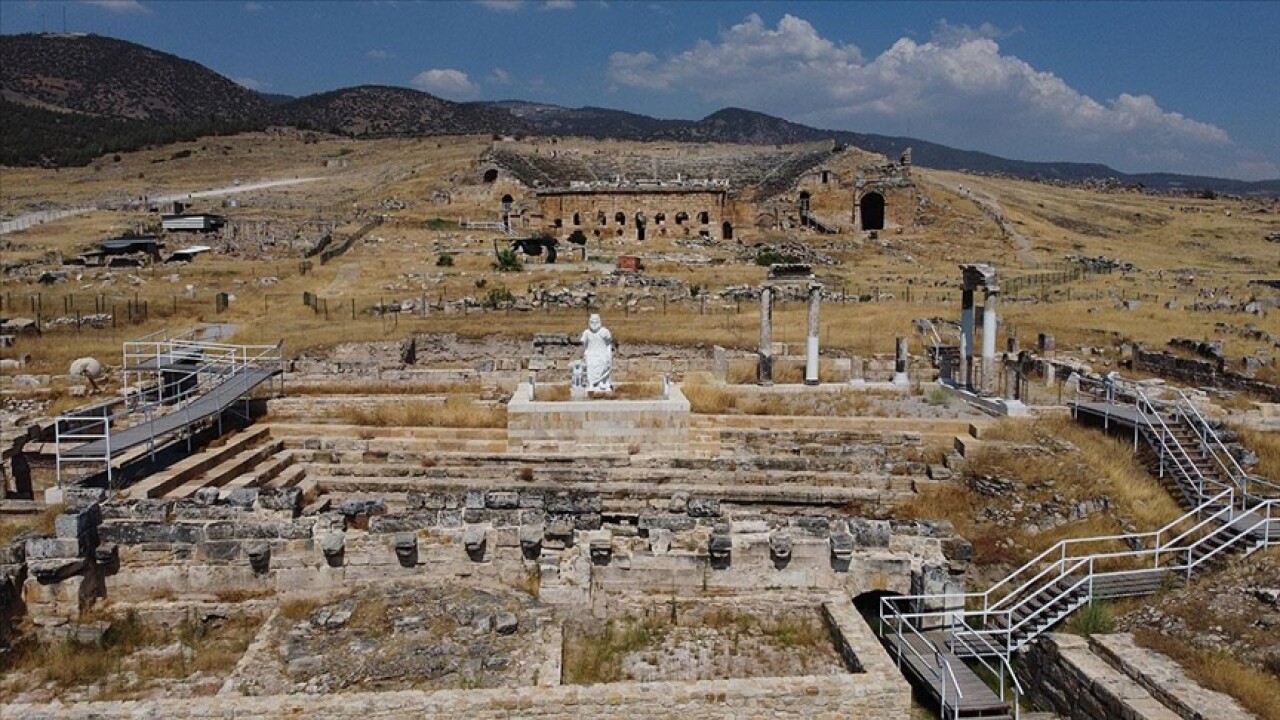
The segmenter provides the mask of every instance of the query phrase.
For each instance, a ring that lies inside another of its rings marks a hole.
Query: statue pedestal
[[[678,387],[669,384],[666,398],[635,400],[594,399],[609,395],[583,389],[581,398],[572,393],[569,401],[538,401],[531,398],[529,384],[521,383],[507,406],[508,451],[513,452],[566,453],[580,454],[584,451],[620,453],[681,452],[689,442],[690,405]]]

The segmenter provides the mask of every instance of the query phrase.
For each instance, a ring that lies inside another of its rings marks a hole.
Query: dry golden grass
[[[440,427],[463,428],[506,428],[506,407],[475,404],[469,396],[451,395],[442,403],[412,400],[368,408],[362,407],[341,408],[330,411],[329,417],[340,420],[348,424],[381,427]]]
[[[818,393],[792,394],[761,392],[750,386],[733,387],[714,383],[700,376],[690,376],[681,389],[690,403],[692,412],[698,414],[785,415],[852,417],[883,416],[887,413],[874,402],[880,394],[874,391],[846,390]]]
[[[307,618],[324,603],[321,599],[307,597],[309,598],[294,598],[279,603],[278,615],[288,621],[297,622]]]
[[[39,536],[53,535],[56,517],[62,512],[64,505],[49,505],[38,513],[27,515],[7,515],[0,518],[0,544],[6,544],[24,532]]]
[[[1180,664],[1194,681],[1210,689],[1218,691],[1235,698],[1243,706],[1263,720],[1280,720],[1280,677],[1246,665],[1224,651],[1218,652],[1197,648],[1169,634],[1150,630],[1140,630],[1134,634],[1138,644],[1166,655]]]
[[[1181,516],[1184,512],[1133,455],[1132,445],[1076,425],[1066,418],[1045,418],[1036,420],[1003,420],[983,436],[999,443],[979,449],[969,460],[968,475],[1007,478],[1019,484],[1018,493],[994,497],[984,496],[958,481],[925,487],[901,511],[904,515],[949,520],[960,534],[973,543],[978,564],[1022,563],[1062,539],[1120,534],[1124,532],[1118,518],[1127,518],[1140,533],[1154,530]],[[983,510],[995,504],[1009,509],[1013,502],[1047,501],[1059,494],[1067,506],[1105,496],[1111,499],[1112,511],[1099,513],[1031,535],[1020,528],[1000,527],[982,517]],[[1101,544],[1086,549],[1099,552],[1117,548]],[[1078,452],[1058,443],[1068,441]]]
[[[65,689],[92,687],[96,699],[132,699],[146,695],[157,681],[187,677],[196,672],[218,676],[229,672],[243,654],[259,628],[260,618],[243,616],[206,623],[190,622],[174,627],[148,624],[132,613],[113,619],[100,644],[84,645],[68,641],[37,645],[31,637],[22,640],[5,668],[28,678],[33,685],[48,682]],[[157,655],[153,651],[177,646],[178,652]]]
[[[1280,484],[1280,433],[1272,431],[1263,431],[1244,428],[1233,428],[1239,433],[1241,442],[1250,450],[1257,454],[1260,463],[1253,471],[1264,476],[1272,483]]]

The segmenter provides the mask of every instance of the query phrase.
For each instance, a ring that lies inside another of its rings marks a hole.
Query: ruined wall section
[[[740,204],[725,186],[720,188],[636,187],[560,189],[537,192],[536,196],[542,223],[541,230],[564,238],[578,229],[591,238],[638,240],[643,227],[645,239],[664,237],[695,238],[704,233],[712,238],[723,239],[726,221],[732,229],[739,228],[745,218]]]
[[[95,596],[127,603],[177,597],[219,597],[228,594],[326,594],[376,582],[425,577],[499,583],[511,587],[534,587],[543,602],[589,605],[595,593],[658,591],[695,594],[708,590],[750,590],[762,587],[835,590],[850,597],[868,591],[958,593],[971,551],[946,523],[875,521],[849,517],[725,511],[718,499],[681,494],[628,511],[606,508],[601,494],[580,491],[512,490],[427,490],[396,496],[355,495],[335,505],[321,501],[304,508],[302,489],[234,489],[219,497],[218,488],[208,488],[191,500],[114,500],[95,503],[70,515],[93,544],[73,550],[80,555],[47,562],[48,554],[72,555],[71,542],[33,537],[26,542],[27,561],[33,568],[22,597],[43,626],[78,621]]]

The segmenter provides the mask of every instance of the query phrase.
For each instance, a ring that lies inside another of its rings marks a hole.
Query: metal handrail
[[[922,634],[916,627],[905,620],[908,616],[901,613],[892,604],[887,602],[890,598],[881,598],[881,631],[883,635],[883,625],[893,622],[899,641],[896,645],[897,649],[899,669],[901,669],[901,658],[904,646],[910,649],[913,656],[920,660],[921,667],[928,668],[930,673],[941,683],[941,695],[940,700],[941,712],[945,713],[947,702],[947,679],[949,675],[957,700],[953,707],[953,718],[959,718],[959,700],[963,700],[963,694],[949,660],[942,656],[935,643]],[[933,664],[914,646],[902,641],[902,630],[904,626],[934,651]],[[893,619],[885,617],[885,607],[890,608]],[[940,670],[934,668],[944,668],[946,672],[945,676]]]

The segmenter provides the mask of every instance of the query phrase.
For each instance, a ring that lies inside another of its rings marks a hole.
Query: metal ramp
[[[195,340],[190,333],[175,338],[145,339],[123,343],[124,397],[58,416],[54,426],[58,483],[61,487],[64,463],[104,463],[109,487],[114,487],[113,469],[119,457],[144,451],[154,454],[159,443],[185,434],[189,439],[197,428],[208,422],[221,422],[222,414],[244,399],[246,406],[251,392],[284,373],[282,343],[271,346],[234,345]]]
[[[1082,381],[1073,410],[1077,418],[1133,432],[1135,450],[1149,448],[1156,472],[1170,482],[1190,511],[1155,532],[1066,540],[1058,543],[982,593],[882,597],[880,608],[880,638],[938,702],[942,718],[982,717],[962,714],[965,662],[980,662],[1001,673],[1000,698],[1004,697],[1003,675],[1016,652],[1078,608],[1093,601],[1150,594],[1171,583],[1189,582],[1195,573],[1228,556],[1246,556],[1266,547],[1280,546],[1280,486],[1242,470],[1211,424],[1179,389],[1167,388],[1172,397],[1155,398],[1149,388],[1113,377],[1104,382]],[[1020,686],[1012,677],[1015,717]]]

